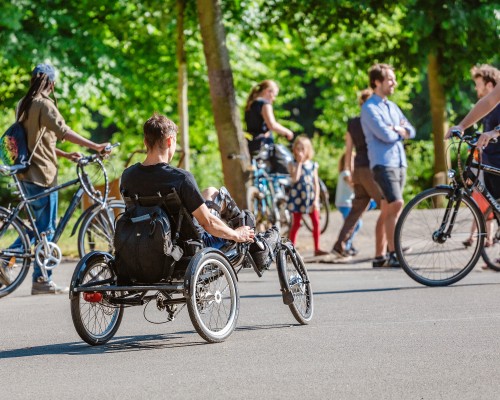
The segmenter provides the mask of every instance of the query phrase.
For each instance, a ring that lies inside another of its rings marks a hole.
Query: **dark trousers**
[[[359,167],[354,169],[352,177],[354,188],[354,198],[352,202],[352,208],[346,218],[339,234],[337,241],[334,246],[335,249],[340,250],[340,249],[344,250],[346,243],[352,235],[360,218],[367,208],[371,199],[374,199],[379,207],[382,198],[382,194],[379,187],[373,178],[373,175],[371,169],[367,167]]]
[[[500,176],[491,174],[484,172],[484,182],[487,189],[490,193],[496,200],[500,199]]]

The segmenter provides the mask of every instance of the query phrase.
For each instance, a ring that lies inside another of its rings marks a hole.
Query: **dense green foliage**
[[[356,97],[359,91],[367,86],[366,70],[375,61],[392,63],[396,67],[399,84],[394,99],[416,125],[419,138],[431,138],[426,81],[426,58],[429,51],[442,49],[442,62],[451,116],[462,115],[475,99],[468,71],[473,64],[486,62],[498,64],[499,23],[491,1],[459,1],[407,0],[394,2],[321,0],[225,0],[222,4],[238,103],[243,108],[248,93],[254,84],[268,77],[276,80],[281,88],[275,107],[277,118],[296,132],[314,135],[322,175],[334,192],[337,167],[336,160],[341,152],[347,119],[359,113]],[[107,140],[119,141],[123,144],[111,163],[118,176],[131,151],[142,147],[141,125],[154,110],[164,113],[177,121],[176,18],[176,1],[130,0],[1,0],[0,28],[0,127],[2,131],[13,121],[15,104],[26,91],[31,70],[36,63],[46,61],[55,65],[60,72],[56,92],[61,112],[73,129],[98,141]],[[201,186],[221,184],[223,180],[217,141],[211,109],[207,75],[194,1],[188,1],[185,29],[189,79],[189,115],[193,173]],[[408,148],[410,162],[425,168],[414,178],[410,167],[407,194],[418,192],[420,187],[430,185],[433,157],[431,145],[427,142],[411,144]],[[74,174],[72,165],[61,163],[61,181]],[[0,188],[0,198],[8,198],[8,190],[3,179]],[[63,142],[62,147],[69,149],[73,146]]]

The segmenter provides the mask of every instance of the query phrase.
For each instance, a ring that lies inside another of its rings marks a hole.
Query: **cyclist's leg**
[[[218,190],[212,186],[202,191],[203,198],[207,199],[206,205],[212,210],[211,212],[227,222],[231,227],[235,228],[241,226],[242,222],[245,218],[245,213],[241,211],[227,189],[223,186]]]
[[[36,226],[39,232],[46,232],[48,241],[51,241],[55,232],[55,224],[57,215],[58,201],[58,192],[56,191],[47,196],[40,199],[30,204],[33,211]],[[23,182],[23,186],[27,195],[32,196],[36,195],[47,189],[33,183]],[[34,265],[34,269],[32,277],[32,281],[35,282],[43,275],[41,270],[35,261]],[[49,282],[51,279],[52,271],[48,270]],[[33,241],[33,237],[29,237]]]

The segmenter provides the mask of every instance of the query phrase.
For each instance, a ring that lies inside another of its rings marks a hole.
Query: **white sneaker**
[[[47,282],[47,281],[42,280],[40,281],[34,282],[33,281],[31,295],[52,294],[65,294],[69,293],[69,287],[63,287],[59,286],[52,281]]]

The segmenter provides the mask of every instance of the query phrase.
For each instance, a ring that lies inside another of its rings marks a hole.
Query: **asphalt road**
[[[312,323],[307,326],[298,326],[288,308],[282,304],[276,270],[268,271],[260,280],[251,270],[240,274],[241,305],[238,329],[222,344],[207,344],[194,330],[185,308],[173,322],[157,326],[146,322],[139,307],[127,309],[116,337],[105,346],[92,347],[81,341],[72,324],[68,296],[31,296],[29,279],[15,293],[0,300],[0,349],[1,399],[56,399],[74,397],[84,399],[126,399],[133,398],[210,399],[214,398],[287,399],[498,399],[500,395],[499,370],[500,346],[500,274],[475,268],[462,282],[446,288],[426,288],[414,282],[401,270],[373,270],[369,261],[372,251],[372,228],[376,213],[369,213],[357,241],[362,253],[350,264],[336,264],[316,262],[308,264],[314,292],[315,312]],[[75,263],[60,265],[54,273],[57,283],[68,283]],[[335,213],[334,223],[322,240],[328,250],[340,224],[340,216]],[[305,230],[301,233],[299,245],[306,258],[310,255],[312,240]]]

